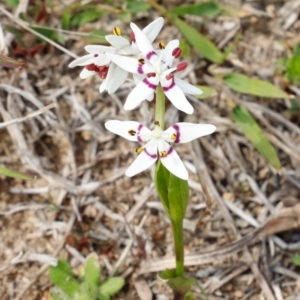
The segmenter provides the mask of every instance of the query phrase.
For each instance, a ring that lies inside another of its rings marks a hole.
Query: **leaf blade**
[[[262,97],[277,98],[289,98],[288,94],[283,91],[279,88],[269,82],[258,79],[253,79],[249,77],[242,74],[236,73],[232,73],[224,76],[223,80],[227,86],[228,86],[233,90],[240,93],[249,94]]]
[[[281,164],[274,148],[265,135],[263,131],[249,112],[245,108],[240,106],[236,106],[232,112],[232,116],[237,125],[238,125],[245,135],[251,142],[255,147],[267,160],[272,165],[278,170],[281,168]]]
[[[189,25],[185,22],[176,17],[172,17],[172,21],[188,42],[195,47],[196,50],[203,56],[212,62],[222,64],[225,59],[225,55],[209,40],[203,35],[196,30],[196,29]]]

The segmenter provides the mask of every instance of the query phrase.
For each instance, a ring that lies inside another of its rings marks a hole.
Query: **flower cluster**
[[[124,110],[131,110],[135,108],[144,100],[153,101],[158,85],[161,85],[164,94],[176,108],[188,114],[192,114],[194,110],[192,106],[188,101],[185,94],[197,95],[203,92],[197,87],[192,85],[177,77],[176,73],[184,70],[187,66],[187,62],[174,63],[181,54],[181,50],[177,39],[171,41],[166,45],[161,42],[157,51],[153,48],[152,44],[162,28],[164,22],[163,18],[158,18],[141,31],[135,23],[130,24],[131,28],[130,41],[121,36],[121,30],[117,27],[113,29],[113,34],[105,37],[110,46],[90,45],[84,47],[88,54],[70,63],[69,67],[81,66],[85,67],[80,74],[82,80],[98,73],[103,80],[100,86],[100,93],[106,91],[110,94],[115,92],[126,80],[129,73],[133,75],[136,86],[129,94],[124,105]],[[152,131],[141,124],[133,121],[123,121],[112,120],[105,123],[105,127],[112,132],[132,141],[141,142],[147,142],[145,146],[137,149],[138,157],[126,171],[126,176],[133,176],[154,164],[159,157],[164,166],[177,177],[187,180],[188,174],[186,169],[175,150],[171,147],[170,143],[185,143],[197,138],[213,133],[216,129],[215,125],[205,124],[178,123],[163,131],[157,120]]]

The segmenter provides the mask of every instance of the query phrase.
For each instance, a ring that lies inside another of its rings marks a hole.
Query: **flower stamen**
[[[160,49],[165,49],[166,46],[164,42],[160,42],[159,45]]]
[[[145,75],[149,78],[152,77],[156,77],[156,73],[154,72],[152,72]]]
[[[141,59],[138,59],[138,63],[140,66],[145,64],[145,60],[143,58],[139,58]]]
[[[187,67],[187,63],[186,62],[183,62],[179,63],[176,67],[177,71],[181,71],[185,69]]]
[[[130,36],[130,40],[133,42],[137,41],[135,40],[135,36],[133,31],[131,31]]]
[[[159,154],[160,157],[166,157],[167,156],[167,152],[165,151],[160,151]]]
[[[128,133],[130,136],[135,136],[136,135],[136,131],[134,130],[129,130]]]
[[[178,46],[177,48],[175,48],[172,52],[172,56],[175,56],[173,57],[178,58],[181,54],[182,51],[181,50]]]
[[[142,148],[137,148],[136,147],[135,152],[139,154],[143,152],[145,150]]]
[[[171,137],[171,139],[175,141],[177,137],[177,136],[174,132]]]
[[[121,29],[118,27],[114,27],[113,30],[113,34],[117,36],[120,36],[121,34]]]

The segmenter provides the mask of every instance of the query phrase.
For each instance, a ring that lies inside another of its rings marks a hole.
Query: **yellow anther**
[[[143,152],[145,150],[142,148],[137,148],[136,147],[135,152],[139,154]]]
[[[177,136],[174,132],[171,137],[172,140],[176,140]]]
[[[135,136],[136,132],[137,131],[131,130],[129,130],[128,133],[130,136]]]
[[[166,157],[167,156],[167,152],[165,151],[160,151],[159,154],[160,157]]]
[[[160,49],[165,49],[166,46],[164,42],[160,42],[159,45]]]
[[[154,121],[154,125],[159,126],[160,126],[160,125],[159,121]]]
[[[141,57],[138,61],[139,66],[140,65],[144,65],[145,64],[145,60],[142,58]]]
[[[118,27],[114,27],[113,30],[113,34],[117,36],[120,36],[121,34],[121,29]]]

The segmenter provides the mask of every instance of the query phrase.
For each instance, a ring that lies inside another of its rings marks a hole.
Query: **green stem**
[[[165,111],[165,95],[160,84],[159,84],[156,91],[156,98],[155,117],[155,121],[158,121],[162,130],[164,130]]]
[[[183,231],[183,221],[181,221],[175,222],[171,220],[173,234],[175,247],[176,268],[176,277],[184,277],[184,250]]]

